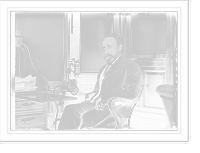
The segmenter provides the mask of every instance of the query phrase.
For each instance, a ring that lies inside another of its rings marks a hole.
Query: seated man
[[[125,98],[132,99],[136,97],[140,88],[142,81],[142,72],[139,66],[132,60],[128,59],[122,55],[122,51],[123,47],[121,38],[116,34],[111,34],[103,39],[103,49],[105,53],[104,59],[105,57],[106,64],[102,66],[99,72],[97,77],[97,81],[94,90],[94,96],[90,98],[90,100],[77,104],[72,104],[65,107],[64,111],[59,124],[58,130],[62,130],[79,129],[80,126],[82,128],[87,125],[91,127],[93,126],[108,116],[110,112],[105,106],[109,101],[110,98],[115,97],[120,97]]]

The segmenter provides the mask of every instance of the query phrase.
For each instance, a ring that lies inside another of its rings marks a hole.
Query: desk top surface
[[[66,101],[67,100],[77,100],[77,98],[75,97],[69,96],[57,95],[49,93],[30,93],[32,94],[27,94],[15,95],[15,98],[23,99],[28,100],[39,102],[54,102],[58,100]]]

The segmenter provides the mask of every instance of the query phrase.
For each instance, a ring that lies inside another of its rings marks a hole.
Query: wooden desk
[[[57,110],[56,115],[55,122],[54,120],[55,126],[55,130],[57,125],[56,126],[58,115],[58,110],[59,112],[58,106],[61,105],[62,105],[62,101],[70,100],[74,100],[78,99],[76,97],[59,95],[54,94],[48,91],[18,91],[16,92],[15,93],[15,100],[16,98],[15,105],[15,129],[24,129],[37,128],[46,129],[47,125],[47,104],[50,102],[55,102]]]

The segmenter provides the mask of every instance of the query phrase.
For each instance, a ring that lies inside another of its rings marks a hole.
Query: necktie
[[[106,74],[108,72],[112,65],[111,63],[110,66],[109,64],[107,69],[106,70]]]

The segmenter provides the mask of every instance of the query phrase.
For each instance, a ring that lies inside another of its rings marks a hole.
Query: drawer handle
[[[26,118],[20,121],[24,123],[29,122],[33,120],[35,120],[35,118],[33,117],[28,117],[30,118]]]
[[[31,103],[23,103],[22,106],[28,106],[35,105],[35,103],[33,102],[29,102]]]

